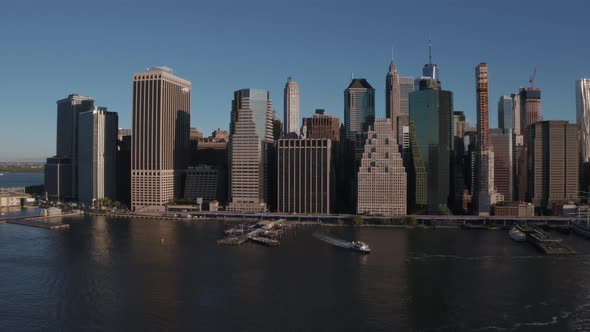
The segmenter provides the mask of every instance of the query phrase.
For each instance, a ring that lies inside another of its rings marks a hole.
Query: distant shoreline
[[[39,168],[33,168],[25,167],[21,168],[9,167],[4,167],[0,166],[0,173],[9,174],[21,173],[32,174],[37,174],[45,172],[43,167]]]

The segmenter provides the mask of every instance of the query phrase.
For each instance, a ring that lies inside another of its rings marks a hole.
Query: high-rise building
[[[346,133],[346,137],[348,140],[355,141],[357,140],[357,135],[367,131],[368,129],[373,123],[375,119],[375,91],[372,86],[368,83],[366,79],[353,79],[347,88],[344,92],[344,103],[345,107],[344,112],[344,122]]]
[[[106,108],[101,107],[91,111],[80,113],[79,118],[79,131],[78,158],[79,178],[78,185],[79,201],[89,204],[93,204],[95,200],[106,198],[116,201],[117,186],[117,160],[118,114],[115,112],[109,112]]]
[[[498,102],[498,128],[503,129],[514,129],[514,110],[513,101],[512,97],[508,96],[501,96]]]
[[[569,201],[579,202],[579,151],[578,128],[576,124],[570,124],[566,121],[557,121],[553,120],[534,123],[527,130],[527,157],[528,195],[530,200],[537,208],[546,209],[551,209],[554,204],[559,204]]]
[[[410,110],[409,101],[409,94],[415,91],[415,77],[399,77],[400,93],[400,114],[403,115],[409,116],[409,108]]]
[[[117,158],[116,156],[117,168],[116,183],[117,189],[116,200],[123,204],[128,208],[131,206],[131,129],[119,129],[119,138],[117,141]]]
[[[396,120],[399,115],[401,115],[401,103],[400,78],[395,64],[394,64],[393,55],[389,66],[389,70],[386,76],[386,89],[385,93],[386,99],[385,103],[386,107],[386,118],[392,119],[392,124],[396,126]]]
[[[411,208],[414,212],[426,207],[428,213],[444,213],[452,205],[453,195],[452,181],[453,135],[453,95],[451,91],[440,90],[438,81],[431,79],[425,78],[420,81],[420,90],[410,94],[410,138],[412,167],[410,167],[410,186]]]
[[[227,210],[243,212],[263,212],[267,210],[270,197],[270,176],[271,172],[269,158],[273,142],[273,125],[272,104],[268,90],[243,89],[234,92],[234,98],[232,105],[230,128],[230,203]]]
[[[57,201],[66,200],[73,200],[72,171],[72,163],[70,158],[68,158],[57,156],[47,158],[47,161],[44,168],[44,183],[45,189],[48,199]]]
[[[494,184],[497,191],[504,196],[504,201],[511,201],[516,199],[513,194],[514,184],[513,178],[514,176],[514,172],[513,168],[514,164],[514,143],[513,132],[511,128],[507,128],[503,129],[490,129],[490,147],[494,154]]]
[[[70,180],[65,180],[68,175],[64,174],[59,178],[62,182],[60,192],[64,193],[68,192],[67,199],[76,199],[78,196],[78,155],[79,129],[78,131],[80,113],[89,111],[94,109],[95,98],[89,97],[85,97],[78,94],[71,94],[66,98],[57,101],[57,131],[56,158],[51,159],[54,161],[67,159],[71,162],[71,167],[61,168],[61,172],[71,169]],[[65,185],[71,185],[71,188],[66,190]],[[67,196],[59,195],[63,198]]]
[[[432,63],[432,44],[430,40],[429,41],[429,63],[424,65],[423,72],[423,77],[432,79],[436,81],[440,81],[439,73],[437,65]]]
[[[321,139],[309,138],[307,139],[280,139],[277,143],[277,198],[278,212],[285,213],[316,213],[327,214],[331,212],[334,192],[332,149],[332,143],[330,139],[320,138]]]
[[[407,214],[406,196],[407,178],[406,173],[396,140],[391,119],[376,119],[373,127],[369,129],[358,174],[358,192],[357,213],[362,214],[366,213],[375,215],[398,216]]]
[[[300,91],[297,82],[292,81],[290,76],[284,88],[284,133],[283,133],[285,137],[298,137],[300,128],[299,124],[300,104]]]
[[[541,93],[540,89],[532,87],[528,87],[526,88],[521,88],[519,92],[520,106],[521,134],[527,137],[527,131],[529,126],[535,123],[542,121],[543,119],[541,111]]]
[[[136,211],[162,210],[170,199],[181,196],[181,180],[188,161],[190,126],[191,82],[174,75],[172,69],[165,67],[153,67],[144,72],[133,74],[132,151],[132,171],[131,186],[132,208]]]
[[[334,143],[338,143],[340,140],[340,119],[331,115],[327,115],[323,109],[316,109],[312,118],[303,118],[303,138],[316,139],[324,138],[329,139]]]
[[[477,177],[475,194],[476,196],[474,201],[477,213],[481,215],[489,214],[490,198],[491,191],[493,190],[493,182],[490,187],[490,167],[492,163],[489,159],[493,158],[489,149],[489,109],[488,86],[488,67],[486,63],[481,63],[475,67],[476,89],[477,132],[478,136],[477,143],[478,150],[477,167]]]
[[[189,167],[186,171],[186,181],[184,191],[184,197],[190,199],[196,199],[201,198],[204,202],[208,203],[214,200],[218,200],[219,194],[218,180],[219,174],[218,169],[208,165],[201,165],[194,167]]]
[[[521,137],[520,140],[522,143],[523,139],[524,130],[522,127],[522,122],[521,120],[522,116],[521,107],[520,94],[511,94],[512,104],[513,108],[512,111],[513,117],[514,135],[517,137]],[[523,145],[524,143],[520,144]]]
[[[580,138],[581,162],[590,162],[590,79],[578,79],[576,82],[576,121],[580,131]]]

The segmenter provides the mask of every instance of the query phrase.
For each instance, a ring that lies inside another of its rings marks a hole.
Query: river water
[[[48,230],[9,224],[0,225],[0,331],[56,330],[73,331],[178,330],[213,331],[590,331],[590,242],[575,235],[563,235],[565,241],[579,252],[576,257],[550,257],[539,254],[530,244],[512,242],[505,231],[426,230],[382,228],[320,227],[310,226],[290,232],[276,249],[248,243],[240,247],[220,247],[215,243],[228,224],[223,222],[182,222],[82,216],[67,219],[72,228],[65,230]],[[311,236],[316,230],[347,240],[359,239],[368,243],[373,251],[369,256],[329,245]]]
[[[0,178],[0,187],[23,187],[35,185],[44,185],[44,173],[40,173],[4,173]]]

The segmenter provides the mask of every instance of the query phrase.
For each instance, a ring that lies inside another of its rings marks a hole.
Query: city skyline
[[[221,4],[210,4],[198,11],[187,8],[166,8],[170,14],[178,15],[181,23],[169,22],[163,32],[145,25],[140,35],[132,25],[143,15],[132,15],[137,8],[128,4],[114,14],[97,4],[92,8],[96,14],[112,22],[106,29],[79,24],[82,18],[72,14],[75,9],[62,2],[52,3],[49,8],[44,4],[30,10],[21,4],[4,4],[0,16],[0,30],[12,32],[6,36],[3,59],[10,64],[0,81],[0,90],[5,92],[0,99],[0,108],[5,116],[0,127],[0,140],[19,134],[24,121],[35,118],[26,124],[36,135],[22,138],[18,147],[0,147],[0,159],[42,159],[52,154],[49,138],[55,135],[53,104],[56,97],[76,93],[93,96],[110,110],[120,113],[120,127],[129,128],[131,121],[131,87],[129,80],[133,73],[154,65],[168,65],[192,82],[199,93],[194,99],[191,125],[204,132],[227,127],[227,115],[231,110],[231,92],[243,88],[260,88],[269,90],[272,98],[279,101],[286,76],[293,75],[305,93],[301,100],[301,117],[310,116],[317,107],[342,118],[343,108],[341,94],[352,72],[358,77],[365,77],[376,90],[376,118],[385,117],[383,76],[394,45],[396,63],[400,76],[420,76],[423,65],[428,63],[428,35],[432,36],[432,62],[438,64],[444,88],[456,93],[455,110],[464,111],[470,122],[475,123],[474,97],[472,91],[472,65],[486,61],[495,71],[490,77],[490,100],[494,101],[527,85],[529,75],[538,67],[536,84],[543,92],[543,118],[575,121],[575,97],[571,82],[590,74],[579,55],[587,53],[587,48],[568,32],[582,29],[581,11],[574,8],[555,8],[551,5],[535,2],[510,3],[512,11],[502,11],[504,27],[498,27],[494,20],[502,3],[476,4],[467,2],[454,6],[433,2],[428,4],[436,15],[448,15],[455,25],[415,24],[414,34],[395,33],[420,18],[422,23],[434,14],[422,12],[417,4],[398,5],[409,14],[397,20],[381,20],[392,4],[379,2],[370,5],[370,13],[376,17],[367,28],[373,35],[358,31],[347,23],[356,15],[352,9],[339,9],[335,14],[329,5],[316,5],[310,13],[305,2],[292,6],[295,13],[308,15],[314,23],[298,32],[289,44],[271,37],[275,25],[294,26],[298,23],[273,4],[266,8],[255,0],[247,9],[238,3],[230,12]],[[246,26],[261,32],[250,37],[253,47],[266,42],[273,52],[256,51],[236,57],[227,50],[243,46],[245,41],[237,40],[233,33]],[[63,38],[80,38],[87,37],[89,47],[57,48]],[[548,13],[571,18],[549,28],[539,19]],[[177,38],[192,38],[197,48],[182,49],[173,42]],[[159,12],[159,5],[146,1],[138,11],[147,14]],[[237,17],[244,11],[257,17],[272,14],[269,20],[244,20]],[[358,38],[363,47],[349,49],[344,38]],[[535,29],[526,41],[511,40],[510,36],[522,34]],[[496,127],[496,108],[491,107],[491,127]],[[30,99],[24,96],[31,89],[38,91],[36,98]],[[512,52],[495,52],[499,46],[509,48]],[[469,29],[476,23],[480,29],[477,35]],[[158,39],[162,48],[146,41]],[[280,115],[284,112],[277,101],[275,108]],[[517,14],[525,9],[531,14],[524,17]],[[51,24],[64,20],[67,16],[69,24]],[[305,49],[314,49],[313,54],[304,54]],[[568,61],[553,61],[557,57]],[[256,66],[243,66],[249,62]],[[34,75],[36,80],[27,79]]]

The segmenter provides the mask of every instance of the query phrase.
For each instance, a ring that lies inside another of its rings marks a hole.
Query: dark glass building
[[[411,210],[416,211],[425,209],[429,213],[446,213],[452,204],[453,197],[453,95],[450,91],[440,90],[438,82],[432,79],[425,78],[420,81],[420,90],[410,94],[410,138],[412,161],[410,180]]]

